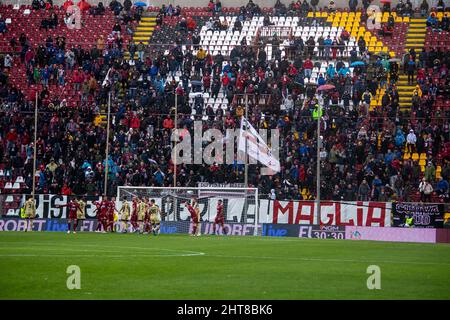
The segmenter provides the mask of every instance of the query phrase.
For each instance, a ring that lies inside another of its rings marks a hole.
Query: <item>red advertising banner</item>
[[[260,200],[260,223],[274,223],[321,225],[354,226],[381,226],[379,227],[391,226],[391,203],[379,202],[343,202],[325,201],[321,202],[321,217],[319,223],[317,215],[317,204],[312,201],[289,201],[267,200]]]

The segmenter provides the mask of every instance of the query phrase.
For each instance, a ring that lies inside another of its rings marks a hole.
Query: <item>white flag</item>
[[[102,86],[105,87],[107,83],[107,81],[111,80],[110,79],[110,75],[111,69],[110,67],[109,69],[106,76],[105,77],[104,82],[103,80]]]
[[[272,155],[272,151],[254,127],[242,116],[240,130],[239,135],[238,150],[244,152],[244,154],[248,154],[248,156],[260,162],[275,172],[280,172],[280,164],[279,160]]]

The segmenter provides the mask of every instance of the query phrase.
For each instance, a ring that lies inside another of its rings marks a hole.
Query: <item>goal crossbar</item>
[[[250,196],[253,203],[253,197],[255,202],[253,207],[254,219],[254,235],[258,235],[259,209],[259,205],[258,188],[232,187],[156,187],[133,186],[117,186],[117,196],[116,201],[121,202],[122,191],[129,195],[133,195],[133,190],[139,190],[144,191],[146,190],[156,192],[186,191],[194,191],[198,194],[205,193],[205,197],[200,198],[226,198],[230,199],[237,198],[243,198],[247,207]],[[166,196],[171,196],[175,198],[188,198],[184,195],[180,195],[179,197],[175,194],[163,195]],[[207,195],[208,190],[218,194]]]

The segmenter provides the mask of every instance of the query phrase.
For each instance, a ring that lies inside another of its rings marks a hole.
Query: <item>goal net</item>
[[[258,189],[254,188],[236,188],[202,187],[191,188],[187,187],[143,187],[119,186],[117,193],[117,208],[121,208],[121,203],[125,198],[129,203],[132,208],[131,202],[135,196],[142,200],[145,198],[149,200],[154,199],[161,212],[161,233],[192,233],[193,227],[191,216],[188,209],[185,205],[186,200],[191,204],[195,198],[198,204],[200,216],[198,228],[201,234],[213,234],[215,229],[215,234],[238,235],[261,235],[261,229],[258,223],[259,217],[258,202]],[[224,226],[222,229],[218,224],[214,230],[214,224],[217,213],[217,207],[219,200],[222,200],[224,221]]]

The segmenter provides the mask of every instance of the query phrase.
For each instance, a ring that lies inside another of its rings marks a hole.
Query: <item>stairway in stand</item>
[[[156,18],[153,12],[146,12],[142,17],[133,35],[132,42],[137,45],[142,41],[143,45],[148,45],[151,37],[153,33],[156,26]],[[125,52],[125,59],[130,60],[129,52]],[[137,59],[137,53],[136,51],[134,58]]]
[[[146,12],[142,17],[133,35],[132,42],[137,45],[142,41],[143,45],[148,45],[151,37],[156,26],[156,18],[154,12]],[[100,114],[96,118],[94,122],[95,126],[100,126],[106,130],[107,126],[107,105],[103,103],[100,107]],[[125,59],[128,60],[130,59],[130,55],[128,51],[124,55]],[[119,93],[119,97],[124,96],[125,92]],[[134,56],[134,60],[138,58],[137,51]]]
[[[416,57],[416,64],[420,52],[421,52],[425,42],[426,30],[426,19],[422,18],[411,18],[407,35],[406,40],[405,51],[408,52],[412,48],[414,48],[417,54]],[[397,86],[399,94],[399,99],[400,109],[405,111],[411,109],[411,102],[414,89],[416,85],[409,85],[407,81],[407,75],[400,75],[399,80]],[[415,83],[415,79],[413,82]]]

